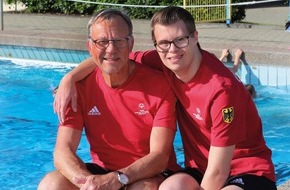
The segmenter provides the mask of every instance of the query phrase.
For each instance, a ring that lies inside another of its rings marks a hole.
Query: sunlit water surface
[[[4,59],[0,61],[0,150],[0,185],[1,189],[26,190],[35,190],[42,177],[48,172],[54,170],[52,158],[52,154],[56,136],[58,121],[56,116],[53,112],[52,105],[53,100],[52,93],[52,89],[57,86],[60,79],[63,75],[75,66],[74,64],[61,64],[45,62],[20,60],[8,60]],[[273,151],[273,159],[276,171],[278,185],[290,179],[290,158],[289,154],[290,140],[290,98],[286,88],[276,88],[260,86],[256,88],[259,96],[255,100],[264,125],[264,133],[267,144]],[[79,147],[78,153],[85,162],[89,162],[88,146],[84,137]],[[178,134],[174,142],[179,162],[182,166],[183,157],[180,136]]]

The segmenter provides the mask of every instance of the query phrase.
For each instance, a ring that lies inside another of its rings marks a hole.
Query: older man
[[[54,153],[54,160],[57,171],[48,173],[39,185],[39,190],[46,189],[52,190],[57,189],[108,189],[113,190],[126,188],[127,190],[134,189],[157,189],[160,183],[173,171],[178,169],[172,145],[176,129],[175,106],[175,96],[162,73],[141,65],[129,60],[129,54],[133,47],[132,24],[128,16],[118,10],[108,9],[99,12],[92,17],[88,24],[88,32],[89,36],[87,47],[97,67],[88,77],[77,83],[78,99],[77,112],[72,111],[70,106],[66,111],[64,121],[60,124]],[[93,163],[86,164],[75,154],[84,128],[88,140]],[[152,85],[157,82],[158,80],[158,85]]]

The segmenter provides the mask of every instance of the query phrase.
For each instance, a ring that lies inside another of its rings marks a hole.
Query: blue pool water
[[[67,72],[75,66],[74,64],[59,64],[48,62],[17,60],[3,60],[0,60],[0,120],[0,185],[1,189],[26,190],[35,190],[39,182],[44,174],[54,169],[53,165],[52,156],[58,123],[56,115],[54,115],[52,107],[53,98],[51,93],[53,88],[58,85],[60,78]],[[273,151],[273,160],[275,165],[278,185],[290,179],[290,159],[289,155],[290,139],[290,99],[289,94],[286,89],[258,86],[256,90],[258,91],[258,96],[255,100],[264,125],[264,134],[268,145]],[[84,137],[77,152],[85,162],[90,160],[88,152],[88,146]],[[177,151],[178,161],[182,164],[183,157],[180,136],[177,135],[174,143]]]

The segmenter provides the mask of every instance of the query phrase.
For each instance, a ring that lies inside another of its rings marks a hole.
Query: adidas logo
[[[101,115],[101,113],[95,105],[88,113],[88,115]]]
[[[232,183],[235,184],[244,184],[243,179],[241,178],[237,178],[235,179],[231,181],[230,182],[231,185]]]

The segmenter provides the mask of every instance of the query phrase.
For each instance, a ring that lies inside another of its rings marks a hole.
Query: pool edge
[[[290,188],[290,180],[288,180],[288,181],[278,186],[278,190],[289,190]]]

